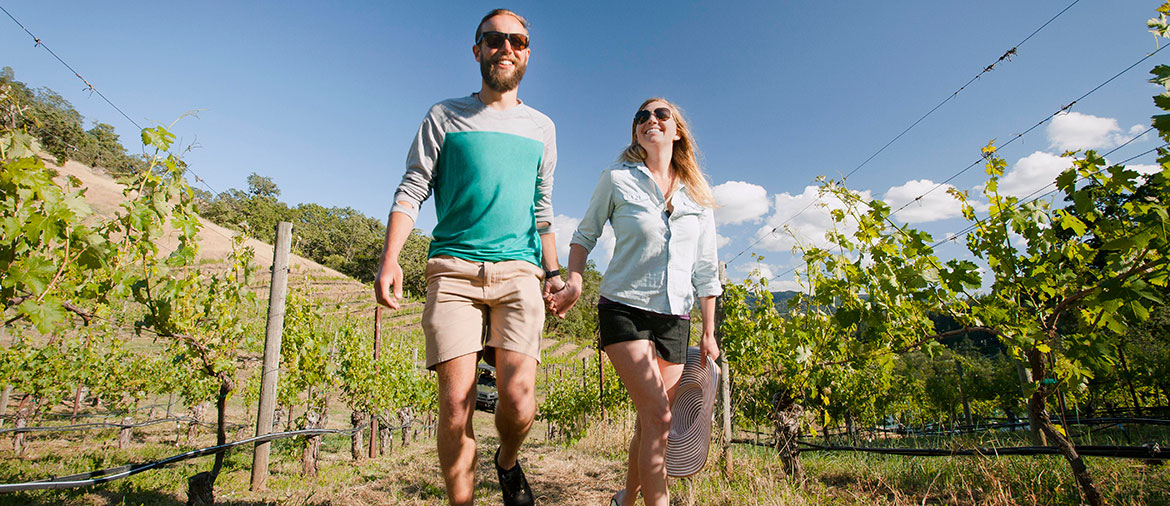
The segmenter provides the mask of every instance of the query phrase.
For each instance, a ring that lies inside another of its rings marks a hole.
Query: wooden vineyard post
[[[79,382],[76,387],[73,402],[71,421],[75,421],[77,418],[79,413],[82,396],[83,384]]]
[[[380,305],[375,308],[374,325],[374,332],[373,355],[375,371],[377,373],[378,361],[380,356],[381,336],[381,317],[383,308]],[[369,457],[374,458],[378,456],[378,441],[379,437],[377,412],[370,412],[370,430]]]
[[[276,236],[271,274],[270,292],[262,370],[260,394],[257,421],[256,437],[269,434],[272,430],[276,398],[279,363],[287,289],[292,227],[291,222],[278,222],[276,229]],[[251,480],[251,491],[263,491],[266,487],[270,447],[270,443],[264,442],[255,444]]]
[[[543,368],[544,380],[544,384],[546,389],[550,388],[549,387],[550,376],[549,371],[549,366],[545,365]],[[546,441],[551,440],[552,436],[552,424],[551,420],[546,423]]]
[[[79,413],[80,406],[82,399],[82,391],[84,386],[82,382],[78,382],[75,392],[73,403],[72,414],[71,421],[76,421]],[[85,347],[89,349],[90,341],[90,337],[88,334],[85,339]]]
[[[733,469],[732,456],[730,452],[730,445],[733,433],[732,426],[729,367],[722,343],[723,335],[721,328],[724,314],[723,309],[723,297],[719,295],[716,299],[716,309],[715,336],[718,346],[721,351],[718,361],[720,369],[720,378],[719,401],[721,408],[722,435],[720,452],[724,475],[730,475]],[[719,278],[722,286],[727,284],[726,271],[726,265],[723,261],[719,263]]]
[[[582,356],[581,361],[582,365],[581,369],[582,391],[584,393],[588,391],[587,379],[588,363],[588,356]],[[581,413],[582,419],[582,426],[586,426],[588,422],[588,410],[586,410]]]
[[[597,361],[599,374],[599,403],[601,407],[600,411],[601,419],[604,423],[606,419],[605,392],[604,374],[603,357],[603,353],[600,344],[598,344],[598,357]]]
[[[5,384],[2,393],[0,396],[0,427],[3,427],[3,418],[7,413],[7,408],[9,403],[9,399],[12,393],[13,387],[11,384]]]

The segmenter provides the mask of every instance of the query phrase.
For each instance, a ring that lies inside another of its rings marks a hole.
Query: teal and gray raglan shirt
[[[539,234],[551,232],[551,228],[537,229],[537,222],[553,222],[551,197],[556,157],[554,124],[547,116],[522,103],[505,110],[490,109],[473,96],[441,101],[433,106],[424,119],[407,157],[407,170],[395,194],[391,212],[402,212],[416,221],[420,204],[433,193],[437,217],[428,257],[446,255],[478,262],[489,261],[524,260],[541,267],[541,243]]]

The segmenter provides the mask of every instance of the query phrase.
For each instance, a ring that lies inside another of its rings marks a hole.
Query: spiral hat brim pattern
[[[698,347],[689,347],[683,372],[678,385],[672,411],[671,427],[668,438],[665,462],[667,474],[672,477],[684,477],[694,475],[705,465],[709,450],[713,408],[719,380],[719,369],[714,360],[708,357],[706,367],[700,365],[701,354]]]

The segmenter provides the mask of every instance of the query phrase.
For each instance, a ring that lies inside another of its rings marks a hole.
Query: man
[[[437,436],[439,459],[450,505],[472,504],[476,448],[472,423],[476,394],[476,368],[480,353],[497,368],[499,401],[494,415],[501,443],[493,458],[506,505],[532,505],[533,497],[516,456],[535,416],[534,390],[545,307],[540,282],[545,279],[544,293],[554,293],[563,287],[551,224],[552,216],[551,195],[556,156],[554,124],[547,117],[517,99],[517,87],[524,74],[530,53],[526,20],[510,10],[498,9],[489,12],[478,25],[472,52],[482,71],[481,90],[471,96],[442,101],[430,108],[408,154],[406,173],[395,195],[387,229],[386,242],[374,288],[377,301],[397,310],[402,293],[402,272],[397,258],[414,224],[420,203],[434,192],[437,217],[426,270],[428,289],[422,323],[426,339],[426,365],[438,374],[439,419]]]

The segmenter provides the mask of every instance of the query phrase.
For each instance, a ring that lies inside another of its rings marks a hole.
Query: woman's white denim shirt
[[[694,305],[695,297],[718,296],[723,292],[717,273],[717,247],[713,211],[696,203],[681,184],[672,197],[674,210],[668,215],[664,196],[643,164],[619,162],[603,172],[590,201],[589,206],[570,242],[592,251],[607,220],[612,224],[616,240],[613,256],[605,273],[600,287],[601,295],[610,300],[657,313],[680,315],[687,314]]]

